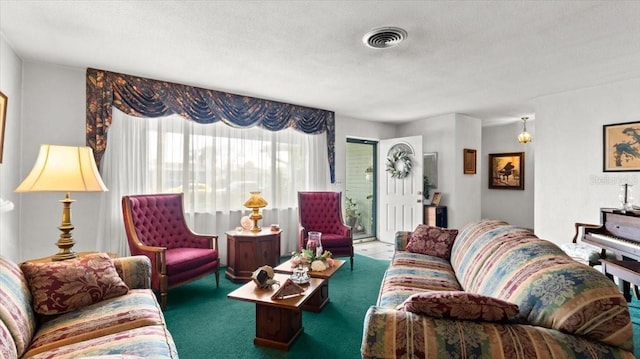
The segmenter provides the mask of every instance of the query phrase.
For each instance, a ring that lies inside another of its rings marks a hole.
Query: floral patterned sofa
[[[157,358],[178,358],[174,342],[166,327],[163,314],[154,293],[150,288],[150,261],[144,255],[112,259],[105,254],[93,254],[69,261],[57,262],[25,262],[20,265],[0,256],[0,358],[12,359],[19,358],[136,358],[140,357]]]
[[[531,231],[494,220],[482,220],[468,225],[459,231],[420,226],[413,232],[398,232],[396,236],[396,252],[384,276],[376,305],[369,308],[365,316],[361,352],[363,358],[633,358],[633,333],[627,303],[614,283],[598,271],[571,259],[556,244],[537,238]]]

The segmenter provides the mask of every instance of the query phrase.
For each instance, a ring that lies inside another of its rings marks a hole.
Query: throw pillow
[[[445,259],[449,259],[451,254],[451,250],[455,239],[458,233],[458,229],[449,229],[424,225],[418,225],[416,229],[412,233],[406,248],[409,252],[425,254],[440,257]]]
[[[118,275],[112,260],[106,253],[96,253],[70,260],[55,262],[25,262],[21,264],[21,268],[28,282],[34,301],[34,309],[37,313],[47,315],[62,314],[107,299],[112,298],[126,294],[130,290]]]
[[[517,305],[503,300],[478,294],[461,291],[435,291],[414,294],[405,300],[397,309],[416,313],[425,314],[433,317],[466,320],[499,321],[514,319],[520,311]]]

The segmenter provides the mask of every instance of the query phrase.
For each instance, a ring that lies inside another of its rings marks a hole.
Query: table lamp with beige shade
[[[108,190],[100,177],[91,148],[83,147],[52,145],[45,144],[40,146],[40,151],[34,166],[29,174],[17,188],[15,192],[44,192],[57,191],[66,192],[65,198],[59,202],[63,203],[62,222],[58,229],[62,232],[56,244],[60,251],[51,258],[55,261],[71,259],[78,257],[72,249],[75,243],[70,232],[75,228],[71,223],[71,203],[75,202],[70,197],[70,192],[102,192]]]

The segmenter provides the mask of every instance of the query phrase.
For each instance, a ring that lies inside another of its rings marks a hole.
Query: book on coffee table
[[[287,279],[280,287],[270,298],[274,300],[279,299],[284,299],[291,298],[297,296],[304,295],[305,289],[299,285],[295,283],[290,279]]]

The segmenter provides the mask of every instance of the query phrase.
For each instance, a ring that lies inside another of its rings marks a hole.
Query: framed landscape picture
[[[611,124],[603,126],[603,172],[610,172],[640,171],[640,121],[634,122]]]
[[[512,153],[505,153],[489,154],[489,183],[488,187],[491,189],[503,189],[524,190],[524,152],[514,152]]]

